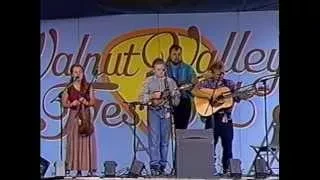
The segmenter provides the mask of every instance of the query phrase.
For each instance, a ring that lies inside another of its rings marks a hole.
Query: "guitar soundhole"
[[[218,101],[224,100],[222,99],[224,98],[223,95],[220,95],[216,98],[217,100]]]
[[[212,105],[212,106],[217,107],[223,104],[223,102],[219,101],[215,101]]]
[[[216,107],[221,105],[225,102],[223,101],[224,97],[221,95],[217,97],[216,100],[211,103],[212,106]]]

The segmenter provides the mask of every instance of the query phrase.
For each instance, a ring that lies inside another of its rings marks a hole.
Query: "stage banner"
[[[52,101],[66,85],[70,79],[70,68],[73,63],[80,63],[85,69],[85,75],[88,81],[92,80],[94,71],[103,72],[94,83],[94,87],[97,99],[96,105],[92,109],[97,143],[99,172],[103,171],[103,162],[109,160],[117,161],[117,171],[130,167],[133,156],[133,118],[135,114],[138,121],[136,137],[137,141],[137,159],[149,166],[149,155],[147,133],[146,109],[137,109],[132,113],[124,102],[137,101],[146,75],[151,69],[151,63],[157,56],[167,60],[169,53],[169,47],[173,44],[179,44],[182,48],[183,61],[191,65],[199,76],[206,70],[211,61],[220,60],[224,62],[226,69],[226,78],[234,81],[240,86],[254,84],[257,90],[262,86],[261,78],[279,73],[279,32],[278,11],[262,11],[258,12],[207,13],[185,14],[144,14],[104,16],[87,18],[41,21],[40,45],[41,68],[40,72],[41,90],[41,124],[40,128],[41,138],[41,156],[52,162],[46,176],[52,175],[54,168],[53,163],[60,158],[60,115],[62,111],[63,126],[62,130],[63,140],[63,159],[65,159],[66,136],[69,134],[68,111],[60,108],[58,101]],[[264,91],[256,91],[255,95],[248,100],[235,104],[232,116],[234,125],[233,156],[241,160],[244,173],[248,172],[256,154],[249,145],[261,146],[266,136],[265,127]],[[267,81],[268,91],[266,95],[267,99],[267,126],[269,143],[272,139],[274,130],[271,126],[274,121],[279,120],[279,77]],[[204,124],[193,108],[192,117],[189,123],[189,128],[194,129],[204,128]],[[217,148],[217,159],[222,160],[220,141]],[[172,156],[170,150],[168,169],[172,167]],[[277,166],[277,162],[273,159],[272,166]],[[221,168],[221,163],[217,161],[217,167]]]

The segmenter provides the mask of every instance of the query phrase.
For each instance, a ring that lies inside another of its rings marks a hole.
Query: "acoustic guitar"
[[[214,89],[204,88],[200,88],[200,92],[201,91],[207,94],[213,95],[212,99],[210,101],[208,98],[204,98],[195,96],[194,99],[195,107],[197,112],[202,116],[210,116],[220,110],[223,109],[232,107],[234,103],[234,97],[237,97],[241,99],[247,99],[253,96],[255,91],[254,88],[250,88],[246,90],[241,91],[237,91],[234,93],[230,92],[232,91],[227,87],[222,87]]]

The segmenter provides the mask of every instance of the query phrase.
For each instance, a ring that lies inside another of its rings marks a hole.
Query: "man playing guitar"
[[[221,142],[223,149],[222,163],[223,165],[223,174],[227,173],[228,165],[229,161],[232,157],[232,151],[233,129],[233,125],[231,117],[231,114],[233,106],[227,108],[223,108],[213,113],[208,116],[201,116],[201,119],[205,121],[205,129],[213,128],[214,136],[214,150],[218,141],[219,137],[221,138]],[[207,99],[213,107],[221,101],[215,96],[215,90],[221,87],[226,87],[230,89],[231,93],[233,93],[235,89],[235,84],[232,80],[224,79],[224,67],[223,62],[219,61],[215,61],[207,70],[212,73],[212,77],[206,80],[198,82],[192,91],[193,95],[196,97]],[[213,89],[212,93],[209,93],[202,90],[203,88]],[[232,97],[234,101],[238,102],[241,100],[236,97]]]

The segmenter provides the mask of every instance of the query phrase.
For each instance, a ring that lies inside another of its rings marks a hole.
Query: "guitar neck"
[[[238,95],[234,93],[233,94],[230,90],[230,92],[226,92],[222,94],[224,98],[225,97],[227,98],[231,97],[235,97]]]
[[[252,89],[246,89],[248,90],[240,91],[235,91],[233,94],[230,90],[230,92],[225,92],[223,95],[223,97],[234,97],[232,98],[236,97],[240,96],[240,95],[248,93],[252,91]]]
[[[225,97],[234,97],[232,98],[239,96],[242,92],[237,91],[232,93],[231,91],[227,92],[226,92],[222,94],[224,98]]]

